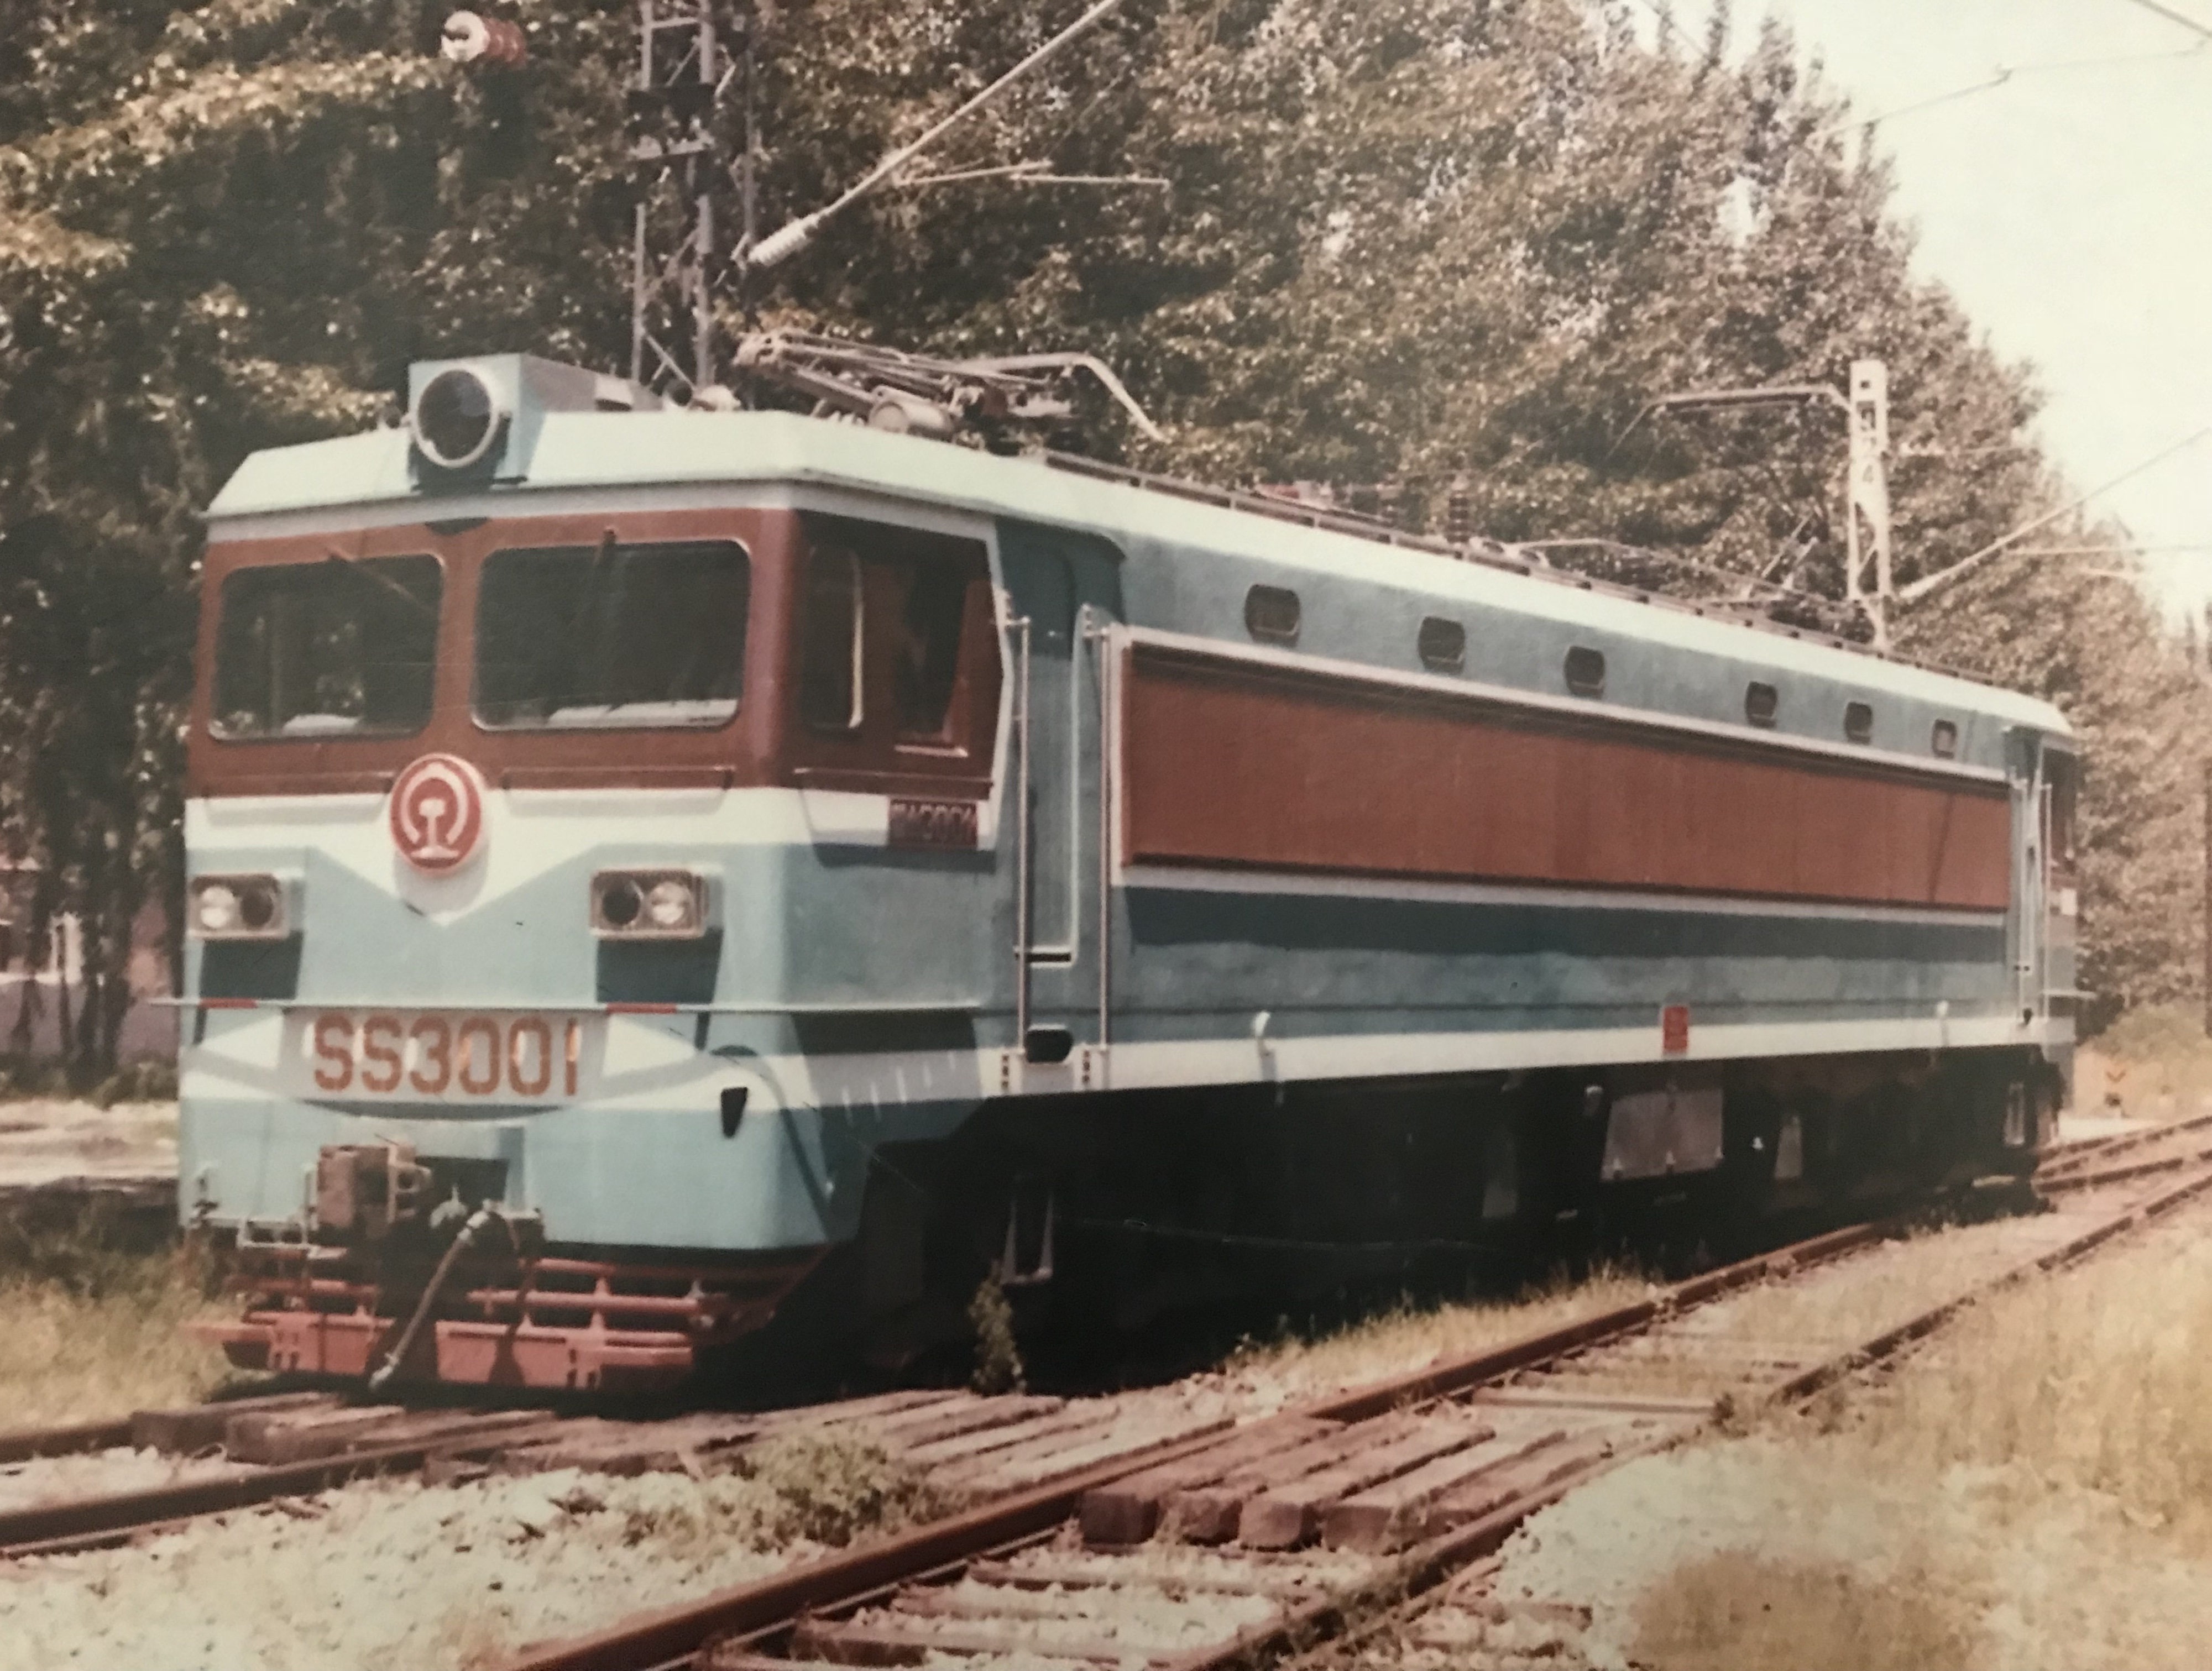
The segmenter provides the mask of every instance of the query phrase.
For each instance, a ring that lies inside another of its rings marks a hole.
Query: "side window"
[[[1585,697],[1601,697],[1605,692],[1607,671],[1605,657],[1600,651],[1578,646],[1569,649],[1565,660],[1565,677],[1569,690],[1574,695]]]
[[[1848,703],[1844,713],[1844,729],[1846,738],[1851,743],[1864,744],[1871,742],[1874,730],[1874,711],[1869,704],[1861,702]]]
[[[1274,586],[1256,584],[1248,591],[1244,612],[1248,632],[1257,641],[1288,647],[1297,643],[1301,626],[1301,602],[1297,592]]]
[[[1755,681],[1747,684],[1745,699],[1745,711],[1747,723],[1760,728],[1773,728],[1778,722],[1779,702],[1778,689],[1773,684]]]
[[[1931,751],[1937,757],[1948,759],[1955,757],[1958,752],[1959,737],[1958,728],[1955,723],[1947,720],[1939,720],[1934,723],[1931,732]]]
[[[823,744],[818,756],[801,744],[800,760],[811,768],[847,773],[969,779],[988,765],[997,720],[1001,648],[994,622],[988,547],[979,539],[848,517],[805,513],[799,519],[804,541],[795,614],[797,710],[800,728]]]
[[[2054,751],[2045,753],[2045,773],[2051,788],[2049,850],[2056,867],[2070,875],[2077,861],[2075,827],[2077,816],[2079,765],[2073,757]]]
[[[939,742],[946,738],[960,665],[963,633],[972,576],[968,567],[956,560],[924,556],[891,569],[889,576],[897,594],[893,653],[893,699],[898,737],[902,740]]]
[[[807,559],[804,594],[799,708],[806,726],[821,732],[848,732],[860,727],[863,716],[862,668],[865,644],[862,582],[859,558],[848,549],[833,545],[815,549]]]
[[[1462,623],[1435,617],[1423,618],[1418,634],[1418,650],[1424,665],[1431,671],[1457,673],[1465,670],[1466,632]]]

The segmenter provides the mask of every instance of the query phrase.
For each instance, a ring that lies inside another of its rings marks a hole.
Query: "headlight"
[[[453,367],[439,373],[422,388],[410,418],[416,445],[429,463],[447,471],[465,470],[484,459],[509,415],[497,392],[482,373],[467,367]]]
[[[191,932],[204,939],[280,939],[289,933],[284,885],[278,878],[270,875],[203,877],[191,884],[188,919]]]
[[[692,939],[701,938],[707,931],[706,884],[703,878],[687,871],[600,872],[592,879],[591,915],[593,932],[604,938],[658,939]]]

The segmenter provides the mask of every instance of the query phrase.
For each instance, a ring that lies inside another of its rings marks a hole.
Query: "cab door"
[[[2010,941],[2014,1019],[2022,1028],[2033,1025],[2046,1014],[2045,950],[2048,936],[2044,739],[2037,732],[2014,729],[2008,737],[2008,763],[2013,806],[2013,890]]]
[[[1006,664],[1014,683],[1014,757],[1009,761],[1015,862],[1010,881],[1013,908],[1018,1046],[1031,1067],[1098,1071],[1091,1057],[1111,1032],[1102,907],[1108,900],[1104,732],[1108,628],[1122,618],[1121,553],[1103,538],[1040,525],[1006,522],[1000,528],[999,546],[1006,599]]]
[[[2013,733],[2011,770],[2014,810],[2014,966],[2020,1022],[2036,1026],[2058,1015],[2069,1016],[2078,995],[2076,956],[2080,892],[2074,834],[2080,772],[2078,757],[2063,741],[2022,731]]]

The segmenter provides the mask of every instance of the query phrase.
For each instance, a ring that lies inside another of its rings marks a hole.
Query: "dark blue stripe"
[[[1368,950],[1441,957],[1522,957],[1542,954],[1586,958],[1808,958],[1948,964],[2002,963],[2006,954],[2006,930],[2002,919],[1984,924],[1757,915],[1697,910],[1634,909],[1131,888],[1127,896],[1133,933],[1139,951],[1146,945],[1237,945],[1291,951]]]

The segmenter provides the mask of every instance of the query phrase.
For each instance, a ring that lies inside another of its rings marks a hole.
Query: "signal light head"
[[[708,929],[706,879],[690,871],[604,871],[593,876],[589,896],[592,933],[603,939],[675,940],[701,939]]]
[[[194,879],[189,889],[188,928],[194,936],[207,940],[271,940],[285,939],[291,931],[284,884],[273,875],[207,876]]]
[[[440,55],[448,61],[473,67],[517,68],[527,59],[527,43],[523,31],[514,23],[501,19],[488,19],[471,10],[458,10],[449,15],[441,30]]]
[[[416,447],[429,463],[445,471],[463,471],[480,463],[487,457],[511,416],[504,399],[484,374],[471,368],[459,365],[441,372],[422,386],[410,415],[410,426]]]

